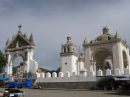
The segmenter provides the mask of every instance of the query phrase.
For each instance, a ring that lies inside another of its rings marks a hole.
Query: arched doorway
[[[32,33],[29,38],[28,36],[27,38],[27,35],[21,32],[20,28],[19,27],[18,33],[17,31],[16,35],[15,35],[11,38],[13,39],[7,40],[5,48],[5,53],[7,57],[7,61],[8,61],[5,67],[5,74],[10,77],[11,76],[13,76],[13,74],[16,74],[16,69],[15,71],[14,73],[13,67],[16,67],[23,71],[23,73],[27,73],[31,72],[32,73],[36,73],[36,72],[38,68],[38,64],[33,58],[34,51],[35,49],[35,45],[33,35]],[[22,26],[18,26],[20,27]]]
[[[15,55],[12,60],[12,78],[15,80],[22,80],[23,78],[24,71],[25,63],[25,59],[24,61],[23,56],[19,55]]]
[[[123,58],[123,63],[124,69],[128,68],[128,59],[125,51],[122,52]]]
[[[97,50],[96,50],[93,56],[95,61],[96,71],[97,72],[99,69],[103,71],[103,75],[106,75],[106,70],[109,69],[113,72],[113,64],[112,55],[110,51],[106,49],[99,49]],[[96,74],[97,74],[98,73],[96,73]]]

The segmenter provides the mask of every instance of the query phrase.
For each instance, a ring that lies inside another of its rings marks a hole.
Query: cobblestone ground
[[[74,90],[36,90],[32,89],[34,90],[29,89],[31,90],[28,89],[23,90],[25,91],[26,95],[25,97],[129,97],[130,96],[130,92],[128,93],[126,93],[122,92],[124,93],[120,92],[114,92],[106,91],[108,92],[102,91],[88,91],[86,90],[82,91],[76,90],[78,91]]]

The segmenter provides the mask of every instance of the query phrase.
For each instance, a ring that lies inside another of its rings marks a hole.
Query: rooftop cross
[[[20,32],[22,25],[20,24],[19,23],[18,30]]]

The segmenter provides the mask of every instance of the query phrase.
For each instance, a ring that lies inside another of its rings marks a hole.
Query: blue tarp
[[[25,87],[30,88],[32,88],[33,84],[32,80],[26,80],[25,83]]]
[[[0,81],[5,81],[10,79],[5,77],[0,77]]]
[[[11,86],[17,87],[18,86],[23,86],[27,88],[32,88],[33,83],[32,80],[27,80],[24,82],[7,82],[6,85]]]
[[[23,82],[7,82],[6,85],[11,86],[24,86],[25,83]]]

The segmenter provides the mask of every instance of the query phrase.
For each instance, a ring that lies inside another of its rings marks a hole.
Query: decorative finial
[[[120,38],[118,32],[116,30],[115,38]]]
[[[124,40],[125,43],[128,43],[126,42],[128,41]]]
[[[88,42],[85,36],[85,39],[83,43],[83,45],[89,44],[88,43]]]
[[[18,32],[21,32],[21,29],[22,25],[20,23],[18,26]]]
[[[19,41],[17,41],[16,44],[16,48],[19,48]]]
[[[35,45],[34,42],[33,34],[31,33],[29,40],[33,45]]]
[[[9,38],[6,42],[6,44],[7,46],[9,42]]]
[[[104,28],[103,26],[103,34],[108,34],[109,33],[109,29],[106,25]]]
[[[67,43],[71,43],[71,37],[69,35],[67,38]]]
[[[68,35],[67,40],[70,41],[71,39],[70,35],[69,37]]]
[[[27,34],[25,33],[24,32],[24,37],[27,38]]]

